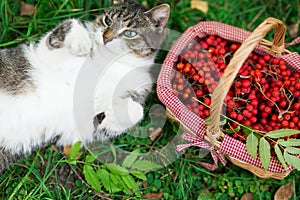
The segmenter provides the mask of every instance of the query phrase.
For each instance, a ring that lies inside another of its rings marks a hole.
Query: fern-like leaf
[[[134,169],[136,169],[140,171],[150,171],[160,168],[162,168],[162,166],[150,161],[146,160],[138,160],[134,163],[133,164],[131,168]]]
[[[141,193],[137,183],[135,182],[134,178],[130,175],[124,175],[126,176],[122,176],[122,179],[129,189],[135,193],[138,197],[141,197]]]
[[[267,170],[269,166],[271,157],[270,146],[270,145],[267,140],[263,137],[260,139],[259,146],[259,156],[261,161],[263,165],[265,170]]]
[[[89,185],[95,189],[95,190],[99,192],[101,188],[100,187],[100,182],[96,173],[92,167],[88,165],[84,165],[83,171],[85,178],[85,179]]]
[[[247,151],[249,154],[250,155],[254,158],[256,158],[257,154],[258,144],[258,138],[253,134],[255,133],[252,133],[248,135],[246,142],[246,147]]]
[[[296,146],[300,146],[300,139],[290,138],[286,140],[280,139],[278,140],[277,143],[283,146],[287,147]]]
[[[100,181],[101,179],[101,182],[105,189],[111,193],[114,193],[122,191],[122,188],[118,187],[117,186],[110,178],[110,174],[107,170],[103,169],[102,170],[101,168],[97,170],[97,174]]]
[[[118,175],[128,175],[129,173],[129,172],[126,168],[122,167],[119,165],[112,163],[107,163],[109,164],[105,164],[105,167],[111,172]]]
[[[144,181],[148,180],[147,179],[146,175],[142,172],[134,170],[131,170],[130,173],[131,174],[136,177]]]
[[[289,154],[286,150],[285,148],[284,153],[284,157],[287,163],[292,166],[294,167],[298,170],[300,170],[300,159],[296,156]]]
[[[265,136],[273,139],[283,138],[284,137],[294,135],[300,132],[299,130],[287,129],[281,129],[277,130],[271,131],[265,134]]]
[[[286,151],[290,154],[300,154],[300,148],[292,147],[289,147],[285,148],[285,150]]]
[[[275,144],[274,149],[278,159],[281,163],[285,169],[287,172],[288,170],[285,160],[281,151],[278,145],[279,144]]]
[[[132,165],[136,160],[137,159],[140,152],[140,150],[138,149],[136,149],[133,151],[127,156],[126,157],[123,162],[122,165],[122,167],[130,168]]]

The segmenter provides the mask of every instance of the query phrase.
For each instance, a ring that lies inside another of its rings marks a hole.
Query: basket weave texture
[[[209,21],[207,22],[201,22],[194,26],[186,30],[183,34],[176,42],[170,50],[163,64],[158,78],[157,87],[157,93],[160,100],[168,108],[169,116],[179,122],[186,127],[187,132],[195,138],[194,144],[200,141],[208,142],[220,153],[224,155],[232,162],[237,165],[250,171],[260,177],[267,178],[283,179],[288,173],[276,158],[272,157],[268,170],[264,170],[259,157],[255,159],[248,154],[244,143],[222,133],[219,126],[220,118],[220,111],[227,93],[236,75],[243,63],[252,51],[262,55],[268,53],[281,59],[285,60],[287,66],[293,71],[300,71],[300,56],[297,52],[292,53],[285,49],[284,39],[286,28],[282,21],[273,18],[267,18],[264,22],[257,27],[252,33],[248,31],[222,23]],[[227,67],[217,87],[212,94],[212,99],[210,120],[206,126],[205,121],[195,114],[187,109],[187,108],[178,98],[174,93],[171,85],[171,81],[175,73],[174,64],[177,62],[178,58],[189,44],[193,42],[196,37],[202,38],[209,35],[214,35],[219,36],[229,41],[243,43],[234,55]],[[274,29],[274,40],[271,42],[263,39],[268,32]],[[298,38],[290,44],[296,44],[300,42],[300,38]],[[288,170],[294,170],[289,165]]]

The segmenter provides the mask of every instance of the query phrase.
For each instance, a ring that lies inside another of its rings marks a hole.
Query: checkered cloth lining
[[[205,121],[195,114],[189,111],[185,106],[174,94],[171,85],[171,80],[174,74],[174,63],[177,61],[178,57],[188,44],[190,44],[196,36],[201,38],[210,35],[217,35],[229,41],[233,41],[241,43],[249,36],[250,32],[236,27],[217,22],[201,22],[196,25],[187,29],[171,48],[163,64],[158,78],[157,87],[157,93],[159,98],[175,115],[180,121],[201,139],[203,139],[206,132]],[[254,159],[246,152],[245,144],[226,135],[221,145],[220,150],[223,154],[228,155],[239,160],[257,167],[263,168],[262,164],[259,158]],[[300,56],[297,52],[286,55],[280,56],[280,58],[284,59],[289,67],[294,71],[300,71]],[[281,164],[276,158],[272,158],[268,171],[272,172],[281,173],[285,171]],[[267,52],[258,45],[254,51],[263,55]],[[292,170],[292,167],[288,168]]]

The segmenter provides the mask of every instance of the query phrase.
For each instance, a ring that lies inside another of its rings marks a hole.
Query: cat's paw
[[[88,54],[91,52],[92,48],[92,41],[87,30],[86,29],[79,21],[75,19],[70,19],[72,20],[67,20],[65,21],[56,28],[50,33],[49,34],[46,40],[46,43],[49,49],[51,50],[64,48],[68,49],[71,54],[79,56],[83,56]]]
[[[143,107],[138,103],[134,101],[131,99],[129,99],[128,102],[128,112],[129,118],[131,122],[132,125],[134,125],[138,123],[140,121],[141,121],[144,115]]]
[[[64,43],[64,47],[68,48],[70,53],[74,55],[82,56],[86,55],[90,53],[92,49],[92,42],[90,37],[89,34],[85,28],[79,25],[76,25],[72,27],[71,31],[66,37]]]

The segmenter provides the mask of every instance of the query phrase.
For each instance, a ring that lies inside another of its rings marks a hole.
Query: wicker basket
[[[159,98],[167,107],[168,116],[173,119],[184,125],[187,131],[199,141],[204,141],[208,142],[220,153],[230,160],[232,163],[250,171],[261,178],[269,178],[282,179],[289,174],[275,157],[272,157],[268,170],[264,170],[261,162],[258,157],[254,159],[248,154],[244,143],[234,139],[222,132],[219,126],[220,120],[220,111],[227,93],[239,70],[243,63],[252,51],[263,55],[267,53],[280,58],[284,60],[289,68],[294,71],[300,71],[300,57],[298,53],[292,53],[285,49],[284,39],[286,28],[282,21],[272,18],[267,18],[264,22],[257,27],[252,33],[236,27],[216,22],[202,22],[190,28],[178,39],[169,52],[165,60],[159,75],[157,87],[157,93]],[[195,114],[189,111],[185,106],[174,94],[171,85],[171,80],[174,72],[173,68],[178,56],[195,37],[204,37],[208,35],[217,35],[227,40],[242,43],[241,47],[237,50],[227,67],[218,85],[212,93],[212,99],[210,119],[205,126],[205,121]],[[263,39],[268,32],[274,29],[274,38],[273,43]],[[299,43],[299,37],[298,40],[292,44]],[[293,168],[289,166],[288,169],[292,170]]]

